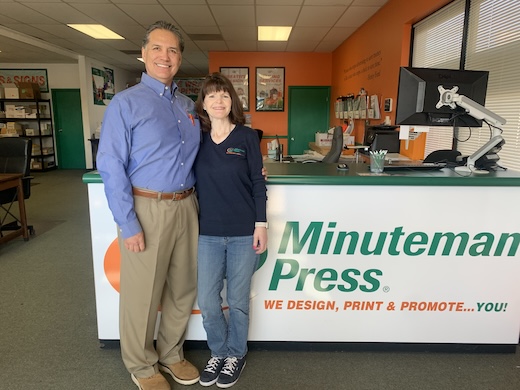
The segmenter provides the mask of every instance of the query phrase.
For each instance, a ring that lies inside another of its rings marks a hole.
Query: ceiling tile
[[[216,20],[219,25],[253,26],[255,26],[255,7],[247,5],[243,6],[223,6],[217,5],[215,6],[211,6],[211,9]]]
[[[317,26],[330,26],[334,24],[339,18],[347,9],[347,7],[341,6],[304,6],[300,14],[296,23],[296,26],[312,27]]]
[[[211,26],[215,25],[215,21],[208,8],[204,5],[165,5],[164,7],[168,12],[179,24],[187,26]]]
[[[261,26],[290,26],[294,25],[300,11],[300,6],[256,6],[256,25]]]
[[[378,7],[371,7],[352,6],[348,10],[338,21],[335,26],[338,27],[358,27],[365,23],[374,13],[378,11]]]

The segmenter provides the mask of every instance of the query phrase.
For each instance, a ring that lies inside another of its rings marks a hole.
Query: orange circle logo
[[[121,256],[117,237],[110,245],[107,250],[105,254],[104,261],[104,268],[105,274],[111,286],[119,293],[120,291],[120,262]]]

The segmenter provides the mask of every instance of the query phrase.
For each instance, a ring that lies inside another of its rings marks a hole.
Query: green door
[[[308,142],[314,142],[316,132],[323,132],[327,131],[329,127],[330,107],[330,86],[308,86],[290,86],[288,91],[289,95],[288,100],[289,107],[288,116],[288,140],[289,154],[296,155],[302,154],[304,150],[309,149]]]
[[[86,169],[85,151],[81,105],[80,89],[52,89],[52,99],[55,122],[56,145],[58,162],[59,169]]]

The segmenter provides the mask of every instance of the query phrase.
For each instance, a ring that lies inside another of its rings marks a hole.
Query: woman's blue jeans
[[[207,334],[207,341],[213,357],[232,357],[243,358],[247,353],[247,343],[249,323],[249,310],[251,279],[256,269],[259,256],[255,252],[253,248],[253,236],[218,237],[200,235],[198,249],[198,304],[202,314],[203,324]],[[221,293],[224,287],[224,279],[227,285],[226,292],[227,303],[229,307],[229,315],[226,319],[222,306],[223,301]]]

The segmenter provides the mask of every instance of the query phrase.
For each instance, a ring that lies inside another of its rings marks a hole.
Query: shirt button
[[[185,165],[183,164],[185,163],[181,163],[181,166]]]
[[[179,121],[178,119],[178,123],[181,123],[180,119]]]
[[[186,142],[182,141],[180,142],[183,144]]]

